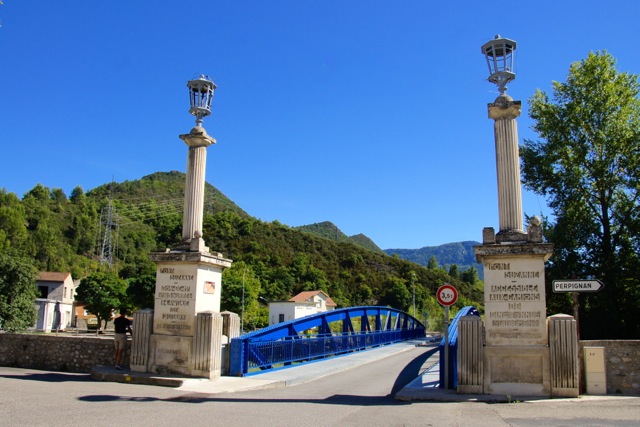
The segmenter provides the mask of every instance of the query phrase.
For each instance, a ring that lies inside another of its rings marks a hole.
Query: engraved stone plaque
[[[546,309],[544,275],[544,262],[542,258],[515,257],[504,257],[497,260],[488,260],[484,263],[485,285],[486,341],[488,345],[543,345],[547,344],[546,319]]]

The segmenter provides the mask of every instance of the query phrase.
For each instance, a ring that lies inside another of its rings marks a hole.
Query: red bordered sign
[[[440,304],[444,306],[451,306],[457,301],[458,297],[458,292],[454,286],[446,284],[439,287],[437,291],[437,299]]]

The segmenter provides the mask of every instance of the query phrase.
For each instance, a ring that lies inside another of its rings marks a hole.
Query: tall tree
[[[406,285],[402,279],[396,278],[390,278],[386,286],[386,291],[380,301],[380,305],[389,306],[404,311],[408,311],[412,303],[412,293],[408,290]]]
[[[252,330],[263,327],[268,326],[268,310],[259,303],[259,298],[261,291],[261,286],[260,281],[255,275],[252,269],[243,260],[233,264],[231,268],[225,269],[223,273],[223,279],[221,299],[221,309],[225,311],[230,311],[244,317],[241,320],[244,330]]]
[[[429,269],[436,269],[438,266],[438,262],[435,256],[433,254],[429,259],[427,267]]]
[[[126,291],[129,302],[132,306],[132,308],[137,308],[141,309],[148,308],[154,308],[155,299],[156,279],[155,275],[148,274],[141,276],[135,277],[128,279],[128,286]]]
[[[451,264],[449,270],[448,274],[452,277],[456,278],[460,278],[459,268],[458,268],[457,264]]]
[[[120,307],[126,306],[127,300],[126,293],[127,283],[112,273],[99,272],[91,275],[83,279],[77,289],[77,293],[76,300],[83,302],[86,309],[97,317],[99,326],[104,319],[105,325],[111,317],[114,310]]]
[[[34,303],[36,296],[36,289],[35,284],[36,272],[34,268],[27,259],[11,256],[4,253],[0,253],[0,328],[7,331],[16,331],[23,330],[34,325],[36,320],[36,313],[34,307]]]
[[[473,265],[471,266],[461,273],[460,278],[463,282],[470,283],[468,284],[475,285],[479,280],[479,276],[478,271]]]
[[[581,321],[583,338],[621,338],[640,337],[640,324],[637,320],[637,307],[640,302],[640,264],[638,258],[640,247],[640,103],[638,97],[640,87],[637,75],[617,71],[615,59],[606,52],[589,53],[587,58],[571,65],[566,82],[553,82],[553,101],[539,89],[530,100],[530,116],[535,122],[533,129],[540,135],[541,141],[526,140],[521,148],[524,186],[546,197],[556,219],[547,235],[556,246],[549,271],[552,278],[600,278],[607,285],[601,293],[583,297]]]
[[[26,224],[25,210],[17,196],[13,193],[8,193],[4,188],[0,190],[0,250],[7,250],[10,248],[17,250],[23,249],[28,238]]]

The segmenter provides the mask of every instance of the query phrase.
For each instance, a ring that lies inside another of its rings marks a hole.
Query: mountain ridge
[[[388,249],[382,249],[370,238],[364,234],[360,233],[352,236],[348,236],[344,233],[333,223],[329,221],[324,221],[317,223],[295,227],[293,228],[322,237],[337,242],[346,242],[354,244],[375,252],[383,252],[391,256],[396,255],[401,259],[407,260],[423,266],[428,266],[431,257],[435,257],[439,266],[447,268],[453,265],[457,265],[459,270],[463,271],[473,266],[482,274],[481,264],[476,262],[473,247],[480,244],[480,242],[472,241],[453,242],[435,246],[426,246],[416,249],[402,249],[398,248]]]

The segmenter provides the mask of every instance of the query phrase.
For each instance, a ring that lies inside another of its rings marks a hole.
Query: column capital
[[[506,94],[502,94],[492,103],[488,103],[488,117],[494,120],[505,119],[514,119],[520,116],[521,112],[521,101],[515,101]]]
[[[178,137],[183,140],[190,148],[195,147],[207,147],[211,145],[216,143],[216,141],[213,137],[209,136],[204,128],[200,126],[196,126],[191,130],[189,134],[182,134]]]

